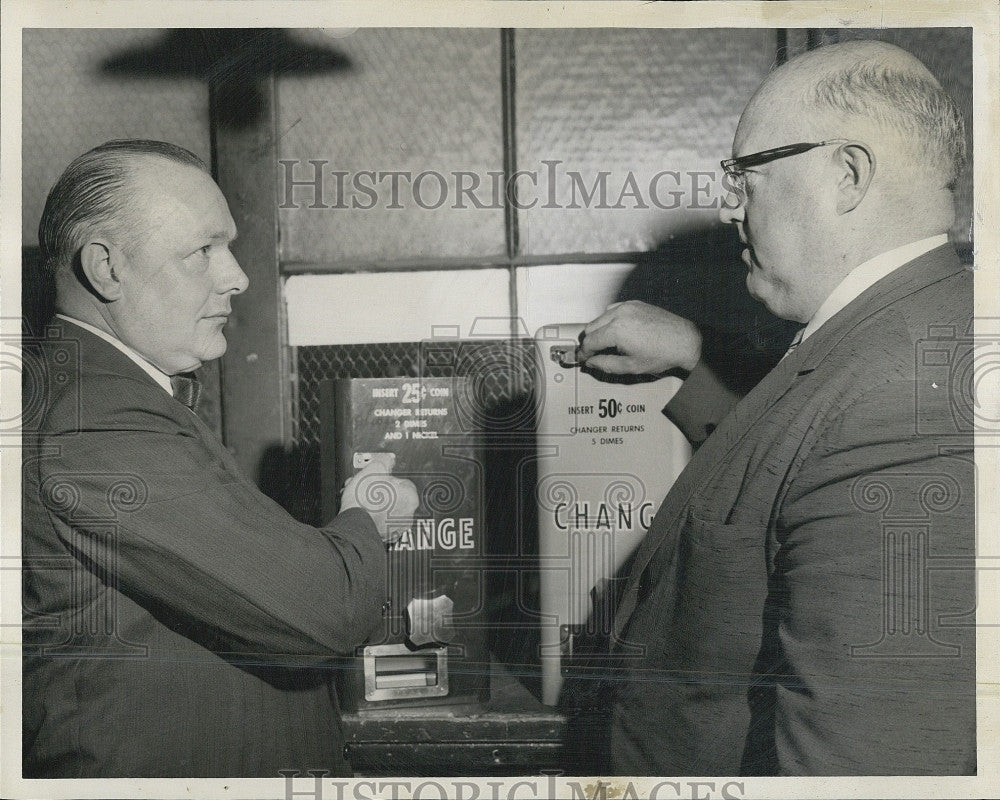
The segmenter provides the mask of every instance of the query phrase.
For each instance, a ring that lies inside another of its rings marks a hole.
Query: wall
[[[66,165],[79,154],[109,139],[146,138],[165,140],[186,147],[208,161],[210,154],[207,86],[193,78],[146,79],[113,74],[104,69],[105,62],[116,55],[156,44],[164,35],[158,30],[130,30],[28,29],[23,33],[22,168],[22,228],[24,245],[37,245],[37,227],[47,193]]]

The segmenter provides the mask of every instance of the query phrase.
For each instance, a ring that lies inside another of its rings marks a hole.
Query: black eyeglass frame
[[[834,144],[844,144],[853,140],[839,138],[815,142],[801,142],[769,149],[738,157],[722,160],[720,163],[724,172],[728,174],[738,173],[743,170],[783,158],[803,153],[818,147]]]

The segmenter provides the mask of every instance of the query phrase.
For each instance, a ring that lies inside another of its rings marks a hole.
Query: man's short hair
[[[916,167],[942,168],[946,187],[953,190],[966,161],[966,138],[964,120],[954,101],[930,75],[924,75],[872,59],[868,59],[838,69],[821,78],[816,85],[814,99],[819,107],[866,118],[893,129],[912,145],[924,162]]]
[[[51,276],[61,268],[71,265],[85,238],[96,227],[102,227],[121,235],[131,227],[135,212],[131,209],[129,178],[137,160],[146,156],[163,158],[208,172],[208,168],[202,159],[185,148],[161,141],[132,139],[108,141],[79,156],[67,167],[48,195],[39,226],[39,245],[43,269]]]

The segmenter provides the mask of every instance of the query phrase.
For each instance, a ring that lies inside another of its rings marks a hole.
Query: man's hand
[[[610,374],[662,374],[674,369],[693,370],[701,356],[702,336],[693,322],[655,306],[637,300],[610,305],[604,313],[586,326],[576,356],[586,367]]]
[[[387,542],[393,541],[401,531],[409,527],[419,502],[418,494],[415,486],[411,480],[392,477],[391,472],[395,465],[395,453],[379,453],[373,455],[371,461],[346,482],[342,495],[341,512],[351,508],[362,508],[371,516],[382,539]]]

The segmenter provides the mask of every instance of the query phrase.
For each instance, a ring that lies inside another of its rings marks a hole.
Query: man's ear
[[[874,154],[866,145],[856,142],[850,142],[839,147],[836,152],[837,165],[842,170],[838,190],[836,209],[838,214],[845,214],[855,209],[865,197],[875,173],[876,163]]]
[[[120,269],[121,254],[119,249],[105,240],[98,239],[87,242],[80,251],[80,268],[86,281],[90,284],[89,288],[107,302],[118,300],[121,296],[122,289],[116,269]]]

